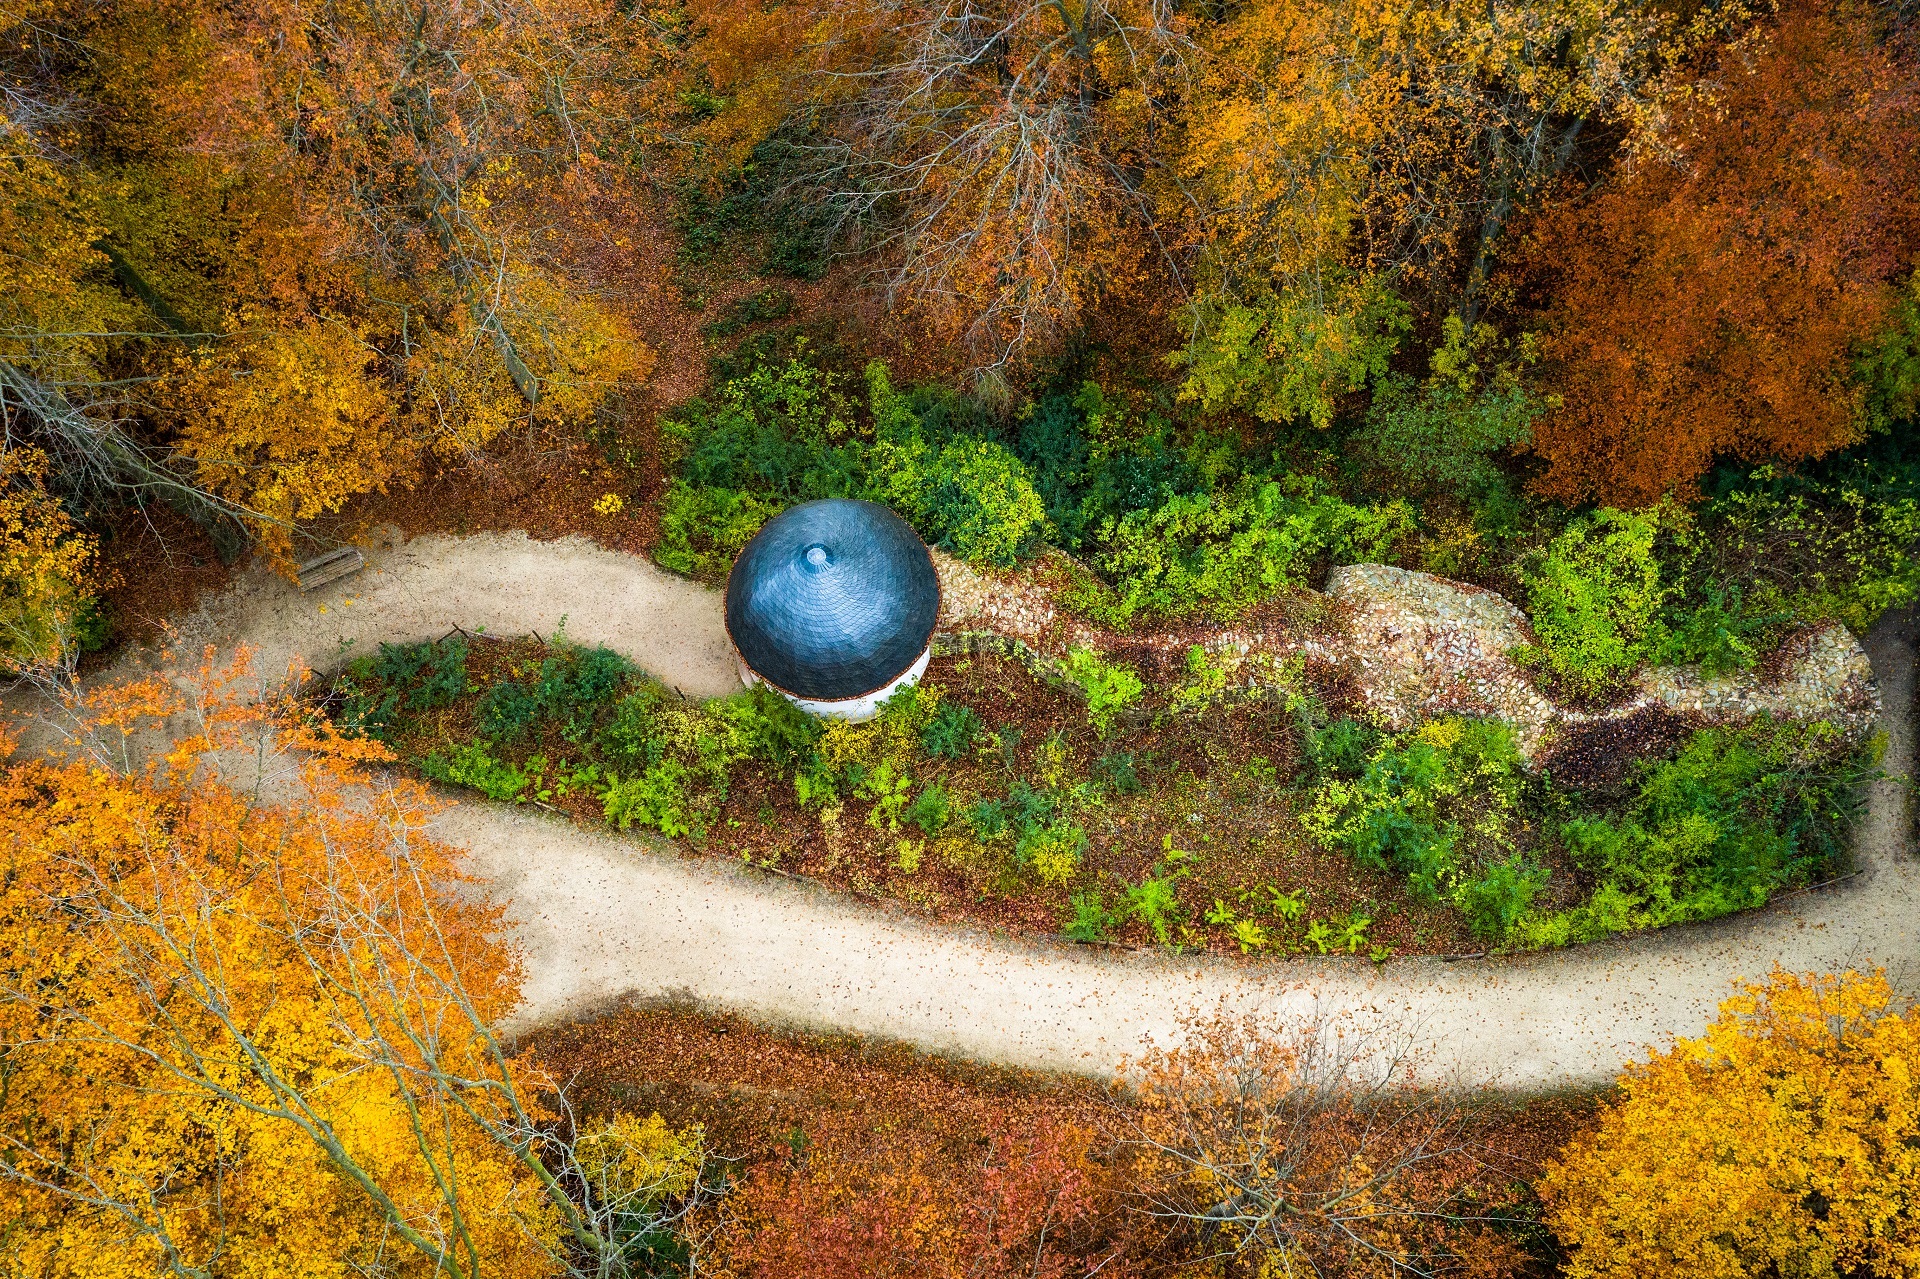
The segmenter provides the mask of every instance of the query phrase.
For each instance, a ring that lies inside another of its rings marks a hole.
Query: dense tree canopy
[[[1861,438],[1865,388],[1853,380],[1851,358],[1893,319],[1898,281],[1920,254],[1920,216],[1911,195],[1920,185],[1920,98],[1912,65],[1878,42],[1879,23],[1867,7],[1785,11],[1776,27],[1717,57],[1711,76],[1681,103],[1657,140],[1588,196],[1542,215],[1533,229],[1528,257],[1547,278],[1542,352],[1546,382],[1559,402],[1535,427],[1535,447],[1548,464],[1541,486],[1562,498],[1642,505],[1689,486],[1723,454],[1754,462],[1818,457]]]
[[[588,7],[421,4],[221,6],[133,1],[6,18],[9,93],[0,145],[16,173],[4,212],[9,250],[0,260],[0,346],[8,414],[52,455],[69,491],[97,506],[126,491],[188,499],[200,512],[223,507],[284,554],[294,525],[410,475],[422,454],[460,455],[519,422],[584,423],[608,392],[645,374],[651,356],[616,313],[556,281],[554,225],[621,186],[617,159],[632,145],[629,97],[607,69],[616,52],[644,59],[631,27]]]
[[[1596,1130],[1573,1141],[1542,1184],[1553,1229],[1572,1252],[1567,1273],[1574,1278],[1672,1273],[1706,1276],[1908,1274],[1920,1263],[1920,1156],[1920,1016],[1894,1010],[1892,989],[1882,975],[1811,979],[1780,973],[1724,1004],[1718,1021],[1699,1040],[1685,1040],[1623,1077],[1624,1098],[1604,1111]]]
[[[286,562],[302,527],[531,426],[583,431],[652,366],[626,297],[583,283],[582,253],[664,191],[749,193],[787,237],[811,236],[883,285],[945,364],[1011,390],[1084,335],[1125,312],[1134,367],[1177,366],[1172,389],[1197,418],[1269,429],[1363,423],[1356,451],[1412,487],[1484,496],[1502,485],[1484,459],[1499,453],[1554,499],[1635,507],[1687,488],[1720,458],[1791,463],[1830,452],[1910,413],[1914,375],[1897,293],[1920,248],[1913,37],[1893,11],[1857,0],[1448,4],[1414,0],[1261,0],[1224,9],[1141,0],[1087,4],[810,0],[771,8],[715,0],[644,10],[573,0],[499,6],[410,0],[224,7],[195,0],[114,0],[10,9],[0,47],[0,150],[14,175],[0,208],[0,406],[14,440],[44,455],[10,466],[11,487],[50,494],[80,526],[127,503],[169,502],[227,538],[244,531]],[[83,584],[86,543],[70,536],[48,577]],[[1402,464],[1411,439],[1448,477]]]
[[[0,1275],[40,1278],[151,1274],[214,1279],[250,1274],[443,1276],[595,1274],[692,1190],[701,1160],[698,1135],[627,1116],[578,1134],[533,1099],[556,1086],[505,1054],[489,1029],[516,999],[519,964],[498,938],[498,911],[461,894],[453,850],[423,834],[433,806],[412,782],[370,790],[358,764],[386,754],[377,744],[316,731],[241,698],[247,671],[206,667],[185,694],[160,678],[100,691],[79,706],[74,750],[65,762],[16,761],[0,775],[0,1243]],[[143,763],[136,745],[166,716],[193,729],[160,758]],[[228,778],[219,765],[236,758],[253,765]],[[262,802],[263,782],[288,802]]]

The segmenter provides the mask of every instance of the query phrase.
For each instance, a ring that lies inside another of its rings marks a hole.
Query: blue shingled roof
[[[886,507],[861,500],[831,499],[798,505],[771,519],[738,555],[727,585],[725,615],[728,632],[746,664],[768,682],[791,695],[814,700],[841,700],[876,692],[903,674],[927,647],[937,621],[940,589],[928,550],[910,526]]]

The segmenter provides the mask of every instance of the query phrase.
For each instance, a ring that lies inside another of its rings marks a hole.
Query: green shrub
[[[653,553],[661,567],[706,581],[723,581],[739,553],[764,524],[783,508],[783,503],[735,489],[695,488],[676,478],[670,485],[660,504],[660,540]]]
[[[752,204],[739,192],[726,190],[732,184],[723,178],[715,189],[689,178],[681,178],[676,182],[673,219],[679,242],[675,253],[682,265],[694,266],[707,264],[728,240],[751,220]]]
[[[422,673],[430,660],[433,646],[430,642],[397,645],[383,642],[378,645],[378,655],[368,660],[367,677],[389,685],[404,688],[411,685]]]
[[[945,826],[950,818],[951,808],[950,798],[945,787],[938,783],[932,783],[924,788],[902,815],[904,820],[918,827],[924,834],[933,835]]]
[[[1357,776],[1365,769],[1367,762],[1380,740],[1382,734],[1375,726],[1348,718],[1342,718],[1318,729],[1309,729],[1305,735],[1306,753],[1316,773],[1321,776]]]
[[[1097,384],[1086,381],[1075,390],[1044,396],[1024,413],[1016,450],[1033,475],[1056,539],[1069,549],[1082,550],[1094,540],[1103,526],[1134,511],[1154,508],[1176,494],[1203,491],[1216,470],[1214,440],[1198,431],[1183,446],[1172,425],[1153,412],[1137,418],[1124,404],[1109,399]]]
[[[1024,780],[1016,780],[1011,785],[1005,803],[1006,820],[1017,835],[1025,837],[1053,817],[1058,806],[1055,796],[1048,791],[1032,787]]]
[[[1068,882],[1077,872],[1089,843],[1084,828],[1071,822],[1061,821],[1049,826],[1029,828],[1016,842],[1015,859],[1018,864],[1029,867],[1043,883],[1053,887]]]
[[[1518,823],[1522,764],[1510,728],[1497,720],[1449,719],[1432,721],[1417,731],[1380,741],[1355,781],[1334,777],[1323,782],[1302,822],[1325,846],[1344,852],[1369,869],[1399,871],[1417,896],[1430,902],[1451,901],[1463,877],[1511,854],[1512,832]]]
[[[1104,548],[1092,559],[1111,585],[1084,584],[1071,595],[1072,602],[1096,620],[1125,627],[1138,615],[1181,616],[1201,611],[1221,618],[1307,584],[1311,570],[1325,558],[1348,563],[1386,558],[1392,546],[1414,528],[1412,509],[1398,500],[1383,506],[1356,506],[1343,501],[1310,476],[1288,475],[1274,481],[1244,477],[1230,490],[1173,496],[1155,509],[1129,513],[1103,531]]]
[[[755,756],[756,743],[740,719],[710,714],[704,706],[673,709],[664,718],[669,723],[672,745],[684,762],[704,775],[717,798],[724,798],[735,766]]]
[[[533,723],[540,710],[540,701],[535,686],[520,681],[506,680],[491,686],[482,696],[477,708],[477,723],[482,736],[490,740],[504,742],[518,740]]]
[[[1063,665],[1065,677],[1080,689],[1087,702],[1089,719],[1101,737],[1109,734],[1118,716],[1141,697],[1144,687],[1137,673],[1126,667],[1109,663],[1088,648],[1074,647],[1069,650]]]
[[[1764,903],[1775,890],[1845,856],[1845,833],[1853,817],[1861,769],[1840,747],[1830,727],[1760,720],[1743,727],[1697,731],[1676,758],[1649,768],[1623,821],[1596,819],[1574,824],[1565,837],[1578,862],[1639,900],[1649,925],[1708,918]]]
[[[1045,530],[1045,507],[1024,464],[998,443],[960,434],[941,445],[929,440],[903,397],[890,386],[885,367],[876,361],[866,369],[877,438],[869,458],[871,496],[907,513],[931,540],[969,562],[1006,566],[1032,550]]]
[[[1470,391],[1448,381],[1416,388],[1410,378],[1390,377],[1376,388],[1367,417],[1367,445],[1372,456],[1412,491],[1440,491],[1469,509],[1503,506],[1510,500],[1510,484],[1504,472],[1491,460],[1493,455],[1531,439],[1531,424],[1540,414],[1543,406],[1518,384]]]
[[[1775,723],[1763,717],[1740,727],[1696,731],[1674,759],[1645,766],[1636,796],[1617,815],[1581,817],[1565,823],[1560,833],[1571,859],[1599,882],[1589,901],[1554,917],[1524,919],[1516,935],[1532,945],[1588,941],[1609,933],[1712,918],[1765,903],[1777,890],[1841,863],[1871,762],[1863,752],[1846,749],[1828,724]]]
[[[916,683],[896,692],[881,705],[877,719],[878,729],[888,736],[892,745],[904,751],[920,741],[939,709],[940,692]]]
[[[363,734],[385,742],[401,718],[404,695],[401,690],[379,683],[372,674],[373,659],[363,657],[352,662],[336,683],[341,700],[334,714],[335,722],[347,733]]]
[[[1655,517],[1604,508],[1573,522],[1545,551],[1522,562],[1519,573],[1529,592],[1529,612],[1538,647],[1518,656],[1545,666],[1562,685],[1583,696],[1598,695],[1659,652],[1667,636],[1660,615],[1667,593],[1654,549],[1659,527]]]
[[[1667,630],[1656,659],[1667,664],[1697,663],[1705,677],[1717,678],[1755,665],[1758,639],[1772,628],[1792,619],[1791,613],[1782,611],[1758,616],[1747,609],[1740,586],[1725,586],[1715,581],[1704,584],[1699,603],[1669,610]]]
[[[469,651],[466,642],[457,636],[432,646],[418,685],[408,697],[409,709],[425,710],[451,706],[466,690],[466,659]]]
[[[613,778],[602,795],[605,819],[624,830],[636,823],[654,828],[670,838],[695,833],[699,825],[688,787],[688,770],[678,759],[667,758],[642,773]]]
[[[678,472],[661,505],[661,539],[654,556],[664,567],[712,580],[723,577],[740,549],[769,517],[793,503],[820,498],[853,496],[863,489],[864,452],[835,379],[798,356],[779,364],[759,363],[721,384],[713,399],[689,401],[663,424],[670,445],[679,452]]]
[[[1476,512],[1476,524],[1502,525],[1515,504],[1510,482],[1491,457],[1530,440],[1532,423],[1546,407],[1527,391],[1520,368],[1530,361],[1525,346],[1517,353],[1502,351],[1496,330],[1483,323],[1469,336],[1461,318],[1450,315],[1443,321],[1444,341],[1430,356],[1430,378],[1417,386],[1410,378],[1391,374],[1375,382],[1362,443],[1365,454],[1414,493],[1441,493]]]
[[[758,683],[740,694],[704,704],[704,713],[736,730],[750,754],[784,771],[809,763],[814,758],[816,745],[824,731],[824,725],[782,695]]]
[[[533,779],[519,767],[493,757],[484,743],[469,743],[456,748],[450,756],[430,755],[423,761],[423,771],[431,778],[442,783],[470,787],[497,801],[521,800]]]
[[[1223,695],[1228,688],[1229,673],[1225,667],[1215,662],[1204,646],[1196,644],[1189,646],[1185,658],[1186,677],[1172,691],[1169,697],[1169,708],[1176,714],[1199,711]]]
[[[1137,774],[1133,753],[1127,752],[1104,755],[1094,764],[1094,776],[1113,788],[1120,795],[1131,795],[1139,792],[1143,786]]]
[[[794,300],[790,292],[779,288],[769,288],[746,295],[732,303],[723,317],[703,326],[703,334],[711,339],[727,338],[752,325],[785,319],[792,312]]]
[[[963,817],[977,840],[984,842],[997,838],[1008,830],[1007,806],[1004,801],[983,797],[964,810]]]
[[[980,440],[958,440],[939,450],[935,474],[917,477],[926,486],[915,508],[943,547],[969,562],[1007,567],[1034,550],[1045,530],[1045,510],[1028,474],[1015,456],[1000,444]]]
[[[1095,889],[1074,894],[1071,900],[1071,914],[1063,929],[1063,934],[1071,940],[1093,943],[1105,942],[1120,922],[1116,916],[1102,905],[1100,894]]]
[[[584,649],[561,644],[560,650],[543,659],[531,692],[540,712],[563,727],[569,737],[578,738],[591,723],[601,718],[616,697],[639,672],[621,655],[603,647]]]
[[[921,746],[929,755],[957,760],[967,756],[981,728],[981,721],[975,712],[966,706],[953,703],[943,703],[938,708],[921,735]]]
[[[455,636],[441,643],[425,642],[402,645],[380,643],[377,657],[353,663],[349,673],[364,681],[379,682],[396,695],[391,709],[428,710],[449,706],[465,691],[467,647],[465,640]]]
[[[883,825],[890,831],[897,831],[906,812],[913,781],[910,775],[897,768],[891,759],[883,759],[863,776],[856,789],[856,793],[875,802],[868,818],[869,824],[879,830]]]
[[[1546,871],[1516,852],[1511,857],[1486,865],[1478,875],[1463,880],[1454,891],[1453,901],[1466,916],[1475,935],[1492,940],[1504,939],[1524,915],[1547,877]]]
[[[1125,894],[1124,917],[1144,922],[1158,942],[1165,944],[1170,941],[1172,924],[1177,923],[1182,911],[1175,891],[1174,875],[1151,876],[1138,885],[1129,887]]]
[[[660,763],[666,748],[658,718],[659,711],[668,704],[669,696],[659,685],[649,683],[628,694],[615,705],[612,716],[596,737],[598,747],[617,770],[625,772],[643,771]]]

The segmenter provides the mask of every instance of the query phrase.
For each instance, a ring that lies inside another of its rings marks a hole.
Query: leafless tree
[[[1318,1015],[1282,1030],[1251,1019],[1221,1016],[1188,1024],[1180,1047],[1152,1052],[1136,1065],[1137,1095],[1118,1108],[1128,1149],[1138,1162],[1138,1206],[1200,1255],[1248,1274],[1330,1275],[1354,1267],[1364,1272],[1427,1277],[1456,1269],[1460,1242],[1495,1248],[1482,1232],[1504,1219],[1483,1200],[1482,1111],[1465,1092],[1414,1087],[1410,1035],[1359,1030],[1345,1019]]]
[[[880,56],[862,64],[840,66],[832,48],[822,49],[818,81],[822,135],[810,144],[814,199],[835,208],[842,228],[873,227],[866,248],[879,251],[890,296],[911,301],[957,327],[978,368],[998,371],[1074,315],[1097,272],[1096,251],[1103,224],[1131,217],[1150,218],[1137,157],[1117,151],[1099,129],[1096,112],[1118,90],[1146,93],[1181,74],[1191,51],[1167,0],[1096,0],[1078,7],[1051,0],[1020,0],[1003,6],[972,0],[896,1],[876,7],[845,6],[841,27],[881,46]]]

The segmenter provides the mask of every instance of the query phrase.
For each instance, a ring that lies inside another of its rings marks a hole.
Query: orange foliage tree
[[[1882,42],[1882,19],[1868,5],[1809,0],[1786,7],[1774,29],[1723,51],[1650,144],[1591,195],[1542,214],[1531,230],[1526,264],[1548,300],[1539,350],[1556,407],[1535,425],[1534,449],[1547,465],[1539,487],[1555,497],[1637,507],[1690,488],[1718,457],[1792,461],[1821,455],[1859,439],[1861,389],[1850,381],[1850,356],[1888,323],[1896,298],[1894,283],[1920,252],[1920,98],[1911,46]]]
[[[919,311],[937,336],[960,343],[977,369],[1000,369],[1056,336],[1102,289],[1134,276],[1149,248],[1136,223],[1145,199],[1139,185],[1153,101],[1184,64],[1184,21],[1167,5],[1149,0],[1097,0],[1075,6],[1044,0],[996,0],[966,8],[911,0],[825,0],[775,8],[722,1],[692,6],[700,37],[692,52],[693,70],[728,98],[725,109],[705,130],[737,165],[755,145],[785,126],[794,136],[795,187],[835,211],[844,232],[857,228],[864,248],[878,253],[889,291]]]
[[[1920,1009],[1895,1010],[1893,992],[1882,974],[1818,978],[1778,973],[1722,1004],[1719,1018],[1699,1040],[1684,1040],[1621,1077],[1622,1098],[1605,1108],[1594,1130],[1571,1141],[1539,1185],[1550,1226],[1569,1251],[1568,1279],[1678,1274],[1714,1279],[1769,1275],[1905,1275],[1920,1269]]]
[[[1460,1270],[1486,1275],[1510,1274],[1525,1257],[1498,1229],[1516,1219],[1488,1190],[1479,1115],[1468,1099],[1412,1087],[1406,1075],[1412,1061],[1400,1043],[1317,1018],[1281,1034],[1247,1019],[1221,1018],[1192,1025],[1181,1047],[1155,1050],[1137,1065],[1138,1108],[1122,1111],[1126,1149],[1134,1156],[1133,1185],[1142,1207],[1194,1257],[1219,1263],[1234,1275],[1334,1274],[1423,1276]]]
[[[1084,1269],[1078,1251],[1094,1201],[1089,1132],[1043,1115],[992,1125],[982,1140],[955,1151],[922,1130],[876,1126],[870,1114],[812,1126],[790,1166],[757,1168],[735,1191],[718,1250],[731,1273],[775,1279],[803,1275],[826,1279],[1015,1279],[1063,1279]]]
[[[432,804],[409,782],[368,789],[357,762],[385,757],[376,743],[344,740],[250,705],[236,695],[245,671],[204,669],[190,696],[157,679],[90,696],[68,761],[17,762],[0,775],[0,1079],[0,1274],[38,1277],[161,1273],[210,1279],[243,1274],[338,1276],[368,1272],[446,1276],[610,1273],[636,1223],[657,1228],[692,1190],[698,1143],[655,1122],[616,1121],[570,1142],[566,1123],[527,1099],[550,1084],[507,1058],[489,1028],[516,999],[518,964],[497,940],[498,912],[458,893],[453,851],[424,834]],[[165,716],[185,716],[196,728],[144,765],[137,752]],[[221,778],[222,758],[248,761],[236,786]]]
[[[124,0],[0,17],[0,73],[34,91],[8,96],[0,142],[20,172],[5,218],[34,255],[0,254],[0,304],[11,322],[0,339],[0,394],[32,424],[66,482],[100,507],[130,487],[174,492],[184,478],[286,555],[292,526],[408,475],[424,451],[459,457],[517,424],[582,425],[611,391],[645,376],[652,357],[618,314],[566,283],[566,223],[580,210],[620,201],[638,134],[630,79],[648,55],[645,24],[575,0],[500,7],[411,0],[339,5],[272,3],[235,8],[191,0]]]

